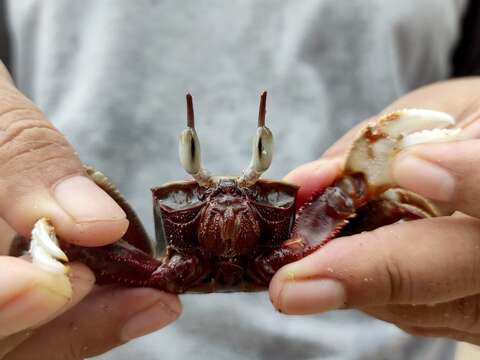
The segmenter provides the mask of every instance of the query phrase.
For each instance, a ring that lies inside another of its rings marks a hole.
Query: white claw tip
[[[462,129],[457,128],[455,129],[439,129],[425,130],[413,133],[405,136],[402,140],[400,145],[403,148],[419,144],[428,143],[435,143],[448,142],[453,141],[458,139]]]
[[[30,247],[29,252],[32,258],[32,262],[37,265],[50,272],[59,273],[68,273],[68,267],[62,262],[68,262],[68,259],[65,253],[60,249],[58,240],[55,234],[54,228],[47,219],[43,218],[36,222],[32,231]]]
[[[427,129],[442,128],[450,127],[455,124],[455,119],[450,115],[446,113],[438,111],[423,109],[404,109],[384,115],[380,118],[378,123],[374,123],[374,126],[379,126],[385,134],[395,137]]]
[[[444,112],[433,110],[423,109],[409,108],[398,111],[404,116],[408,116],[414,118],[418,121],[424,120],[430,122],[434,121],[445,126],[450,126],[455,124],[455,119],[449,114]]]

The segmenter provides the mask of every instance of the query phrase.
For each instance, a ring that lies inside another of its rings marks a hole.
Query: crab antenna
[[[243,175],[239,180],[240,185],[245,187],[252,186],[269,167],[271,163],[273,154],[273,136],[270,130],[265,125],[267,92],[265,91],[261,94],[260,101],[257,131],[252,144],[252,157],[249,166],[244,170]]]
[[[180,160],[186,172],[192,175],[199,185],[206,187],[210,186],[213,183],[212,178],[208,172],[202,167],[201,154],[199,140],[194,127],[194,116],[192,95],[188,94],[186,95],[187,109],[187,128],[182,131],[179,138],[179,154]]]
[[[268,92],[264,91],[261,96],[260,101],[259,111],[258,120],[258,127],[263,127],[265,126],[266,108],[266,103],[267,93]]]
[[[190,93],[187,93],[186,97],[187,107],[187,127],[194,128],[194,115],[193,102],[192,97]]]

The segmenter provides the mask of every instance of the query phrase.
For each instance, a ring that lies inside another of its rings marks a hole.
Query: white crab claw
[[[55,234],[54,228],[47,219],[42,218],[36,222],[32,231],[29,252],[32,258],[32,262],[37,265],[50,272],[59,273],[68,273],[68,267],[64,263],[68,262],[68,259],[65,253],[60,249],[58,240]]]
[[[461,128],[451,129],[440,129],[436,129],[419,131],[405,136],[401,141],[400,145],[404,148],[415,145],[425,143],[436,143],[452,141],[458,138],[461,131]]]
[[[392,137],[402,136],[426,129],[443,128],[455,125],[455,119],[450,115],[444,112],[422,109],[404,109],[383,115],[376,123],[375,125],[381,128],[382,132]]]
[[[455,119],[448,114],[436,111],[419,109],[405,109],[384,115],[375,122],[369,123],[354,142],[346,159],[345,168],[345,173],[362,173],[366,176],[370,191],[377,192],[382,192],[395,185],[389,171],[396,155],[406,147],[422,143],[446,142],[457,140],[461,129],[445,129],[455,124]]]

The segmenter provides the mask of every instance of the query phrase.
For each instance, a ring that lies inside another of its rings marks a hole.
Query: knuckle
[[[410,273],[401,268],[398,263],[394,258],[390,258],[385,265],[385,272],[389,286],[389,296],[388,298],[390,303],[395,303],[399,301],[409,303],[413,301],[413,292],[411,278]]]
[[[401,302],[410,303],[414,300],[414,291],[411,271],[401,264],[398,254],[392,252],[391,248],[385,247],[382,252],[381,261],[378,262],[379,272],[384,280],[385,302],[392,304]],[[377,229],[368,233],[372,238],[372,240],[380,244],[384,243],[383,239],[385,236],[381,229]],[[394,232],[389,232],[388,236],[396,236]]]
[[[462,330],[476,332],[480,331],[480,295],[476,295],[457,300],[453,303],[454,311],[457,315],[460,322],[459,326]]]
[[[82,354],[82,348],[78,344],[71,341],[68,346],[64,358],[64,360],[80,360],[85,358]]]
[[[43,128],[54,129],[50,123],[44,119],[43,114],[37,108],[21,107],[15,107],[5,110],[0,115],[0,144],[5,144],[13,141],[20,136],[26,131]]]
[[[0,158],[3,164],[21,157],[32,157],[39,161],[46,160],[41,157],[50,157],[51,150],[57,149],[61,154],[68,145],[66,141],[60,133],[49,125],[46,121],[36,120],[21,120],[11,125],[6,131],[0,143]]]
[[[54,127],[47,121],[43,117],[42,113],[38,110],[34,108],[24,107],[14,107],[8,109],[2,113],[0,113],[0,148],[4,151],[14,145],[19,145],[30,140],[45,140],[50,138],[43,132],[48,130],[55,131]]]
[[[17,180],[20,176],[27,180],[33,177],[24,175],[35,173],[40,180],[47,179],[47,175],[42,174],[49,174],[48,178],[53,180],[80,172],[81,166],[80,161],[63,135],[45,119],[40,111],[34,108],[16,108],[0,115],[0,182],[12,183],[7,180],[13,176]]]

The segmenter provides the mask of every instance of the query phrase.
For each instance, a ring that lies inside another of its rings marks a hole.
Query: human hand
[[[428,197],[449,211],[459,210],[452,216],[395,224],[357,235],[337,239],[308,257],[284,267],[273,278],[270,287],[270,295],[275,306],[283,312],[291,314],[310,314],[345,308],[356,308],[380,319],[393,323],[408,332],[417,335],[448,337],[473,343],[480,344],[480,187],[479,180],[480,157],[480,99],[475,97],[480,84],[480,80],[475,78],[437,84],[411,93],[390,106],[387,110],[409,107],[421,107],[448,112],[458,118],[464,140],[453,143],[418,145],[399,154],[392,168],[393,177],[399,185]],[[288,176],[289,180],[305,186],[300,201],[311,192],[329,184],[339,171],[339,161],[354,136],[351,131],[327,152],[323,159],[296,169]]]
[[[93,290],[95,278],[92,272],[82,264],[71,264],[70,275],[49,273],[24,259],[6,256],[7,226],[1,221],[0,228],[0,335],[0,359],[81,359],[102,353],[133,338],[160,328],[175,320],[179,315],[181,308],[178,297],[152,289],[128,289],[105,287]],[[108,244],[120,238],[129,225],[124,212],[107,194],[86,177],[81,163],[74,151],[62,134],[49,123],[39,109],[16,90],[6,70],[0,62],[0,216],[16,232],[28,238],[34,222],[43,216],[49,218],[56,228],[58,235],[67,241],[86,246],[94,246]]]

